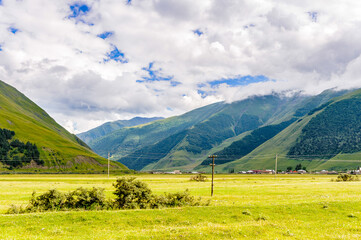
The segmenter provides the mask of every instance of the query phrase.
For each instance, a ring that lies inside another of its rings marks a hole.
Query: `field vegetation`
[[[0,239],[340,239],[361,238],[361,206],[360,181],[342,182],[331,181],[336,176],[310,175],[278,175],[276,179],[273,175],[216,175],[214,195],[209,206],[205,206],[152,209],[117,210],[63,211],[16,214],[5,214],[11,204],[26,206],[34,190],[39,194],[45,193],[50,189],[56,189],[60,191],[73,191],[81,187],[91,189],[92,187],[103,188],[105,197],[114,197],[114,186],[117,176],[107,177],[103,175],[0,175]],[[210,181],[202,182],[190,181],[190,175],[136,175],[137,179],[146,183],[154,194],[182,192],[187,188],[192,196],[201,197],[205,200],[210,199]]]

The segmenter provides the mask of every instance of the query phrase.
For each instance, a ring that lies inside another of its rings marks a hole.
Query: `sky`
[[[356,0],[295,0],[291,1],[281,0],[96,0],[77,1],[69,0],[0,0],[0,80],[17,88],[46,111],[59,123],[73,133],[83,132],[106,122],[138,116],[148,117],[161,116],[165,117],[178,115],[196,108],[220,101],[233,102],[254,95],[261,95],[275,93],[291,93],[301,91],[305,94],[317,94],[328,88],[344,89],[361,87],[361,2]]]

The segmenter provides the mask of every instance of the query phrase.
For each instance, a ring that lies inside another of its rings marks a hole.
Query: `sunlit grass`
[[[265,175],[216,175],[215,182],[214,196],[209,207],[191,207],[168,209],[144,210],[88,211],[35,213],[18,215],[0,215],[0,239],[187,239],[333,239],[361,238],[361,196],[359,192],[361,182],[330,182],[335,176],[293,175],[281,175],[277,177]],[[40,193],[52,188],[64,191],[74,190],[79,187],[91,187],[95,186],[105,188],[108,197],[112,197],[113,185],[117,176],[110,177],[99,175],[1,175],[0,180],[0,212],[4,213],[11,204],[26,205],[33,191]],[[182,191],[188,188],[192,195],[201,197],[206,200],[210,198],[210,182],[191,182],[188,175],[135,175],[139,179],[146,181],[155,194]]]

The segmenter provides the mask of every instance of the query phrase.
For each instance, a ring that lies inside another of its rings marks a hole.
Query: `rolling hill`
[[[9,85],[0,81],[0,148],[1,158],[0,169],[3,171],[10,169],[22,171],[53,172],[71,172],[94,171],[101,171],[106,169],[107,165],[107,160],[94,153],[84,142],[74,135],[70,133],[58,124],[43,110],[24,95]],[[123,165],[112,161],[111,165],[113,170],[123,170],[128,169]]]

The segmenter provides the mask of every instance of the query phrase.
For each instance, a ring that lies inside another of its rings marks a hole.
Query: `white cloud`
[[[0,8],[0,78],[18,88],[52,115],[61,124],[73,132],[84,131],[105,121],[136,116],[170,116],[220,100],[234,101],[253,94],[261,94],[295,89],[314,94],[331,87],[361,87],[360,56],[361,3],[355,0],[341,1],[332,0],[316,1],[216,0],[189,1],[161,0],[133,0],[129,6],[125,1],[112,0],[100,1],[94,0],[84,1],[62,0],[57,1],[35,0],[18,1],[4,0]],[[225,84],[211,88],[208,82],[224,78],[230,78],[242,75],[263,75],[275,81],[250,84],[246,86],[231,87]],[[171,81],[138,82],[147,72],[143,70],[151,61],[163,76],[173,76]],[[86,4],[91,10],[79,18],[67,18],[71,14],[70,5],[75,3]],[[125,56],[129,63],[104,60],[115,45]],[[113,32],[108,38],[102,39],[96,36],[105,32]],[[197,91],[200,87],[210,94],[205,97]],[[10,26],[20,30],[14,34],[9,30]],[[197,35],[194,31],[199,28],[203,34]]]

